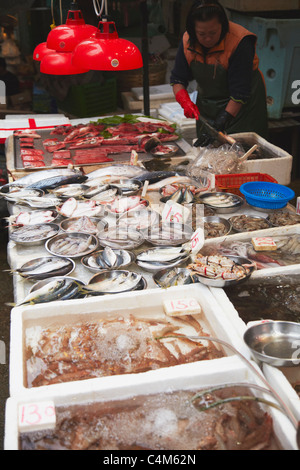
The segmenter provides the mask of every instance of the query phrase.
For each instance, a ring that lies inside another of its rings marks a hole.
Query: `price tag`
[[[163,302],[165,313],[170,316],[191,315],[195,315],[201,313],[201,308],[199,304],[195,298],[185,298],[183,299],[168,300]]]
[[[138,159],[138,155],[136,151],[134,150],[132,150],[131,153],[130,161],[130,165],[137,165]]]
[[[35,402],[23,404],[19,406],[19,429],[24,432],[25,431],[35,431],[41,429],[53,429],[56,424],[56,415],[54,402],[50,401],[45,401],[41,402]]]
[[[184,224],[188,218],[190,214],[190,210],[186,207],[171,200],[168,200],[166,203],[164,208],[162,212],[162,220],[165,222],[179,223]]]
[[[193,234],[190,241],[191,249],[192,253],[194,254],[198,253],[203,246],[204,244],[204,232],[203,228],[199,227]]]

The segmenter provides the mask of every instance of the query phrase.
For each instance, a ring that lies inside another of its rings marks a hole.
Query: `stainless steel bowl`
[[[59,257],[54,256],[46,257],[37,258],[29,261],[23,264],[17,271],[20,276],[30,281],[35,281],[33,282],[41,281],[47,279],[51,277],[57,277],[58,275],[65,276],[69,274],[74,271],[75,267],[75,263],[72,259],[64,258],[66,263],[64,267],[60,269],[58,274],[57,270],[51,274],[50,272],[42,273],[28,274],[30,267],[40,261],[46,261],[52,258],[59,259]]]
[[[123,263],[122,261],[115,266],[111,267],[105,265],[101,266],[101,264],[97,263],[97,257],[102,254],[105,250],[101,250],[91,253],[90,255],[84,256],[81,260],[81,264],[88,269],[93,272],[101,272],[105,270],[111,270],[122,269],[128,266],[134,262],[136,257],[134,253],[126,250],[115,249],[117,250],[113,250],[116,254],[122,257],[123,255]],[[89,261],[93,261],[92,263]]]
[[[256,220],[265,222],[266,226],[267,227],[262,228],[258,228],[253,230],[249,230],[249,228],[242,229],[238,229],[236,225],[236,219],[237,219],[242,216],[234,216],[229,219],[230,222],[234,231],[241,233],[249,231],[260,230],[271,228],[272,225],[271,224],[267,218],[261,217],[260,216],[244,215],[245,218],[252,219],[258,219]]]
[[[153,280],[159,287],[164,288],[172,287],[173,286],[186,285],[199,282],[196,276],[193,276],[189,270],[185,268],[174,267],[170,269],[164,269],[159,271],[153,275]]]
[[[205,229],[205,223],[209,223],[213,224],[215,223],[224,225],[225,231],[220,235],[217,236],[224,236],[228,235],[231,231],[232,226],[231,225],[231,224],[227,219],[216,216],[208,216],[203,218],[204,224],[204,231]],[[213,237],[206,237],[206,236],[204,237],[208,239],[211,238],[215,238]]]
[[[45,245],[46,250],[50,253],[55,256],[60,256],[70,258],[78,258],[87,255],[97,249],[98,245],[98,239],[93,235],[87,233],[81,232],[66,232],[59,234],[52,238],[47,241]],[[69,253],[64,254],[60,252],[55,252],[55,243],[59,240],[68,238],[67,237],[77,238],[79,239],[86,240],[91,236],[91,242],[90,247],[83,252],[77,252],[73,254],[67,254]]]
[[[66,219],[65,219],[59,224],[61,229],[66,232],[68,232],[73,231],[68,228],[73,224],[83,218],[84,216],[80,216],[82,217],[74,217]],[[96,234],[101,227],[104,230],[107,226],[107,222],[100,220],[99,222],[99,218],[91,217],[86,216],[95,226],[95,229],[92,231],[86,231],[88,233]],[[85,230],[80,231],[85,232]]]
[[[37,246],[42,245],[49,240],[58,235],[56,235],[59,231],[59,227],[57,224],[53,223],[42,223],[40,224],[36,224],[28,226],[24,226],[17,229],[13,231],[10,235],[11,240],[12,240],[19,245],[30,247],[31,246]],[[36,226],[34,225],[39,226],[45,225],[51,228],[53,233],[49,235],[37,238],[32,239],[27,241],[23,240],[23,241],[17,236],[21,233],[20,231],[24,228],[29,228],[27,227],[33,228]]]
[[[244,267],[245,271],[245,276],[241,278],[233,279],[214,278],[207,277],[203,275],[199,274],[195,274],[200,282],[208,286],[213,287],[222,288],[227,287],[244,282],[248,279],[256,268],[255,263],[246,258],[241,257],[237,256],[228,256],[226,257],[232,260],[239,265]]]
[[[199,196],[199,200],[201,200],[204,204],[213,209],[217,212],[220,213],[232,213],[237,211],[244,203],[244,199],[236,194],[220,192],[211,193],[213,192],[209,193],[204,193],[203,195]],[[212,204],[208,202],[208,198],[212,197],[225,196],[223,195],[229,196],[233,198],[233,204],[228,207],[221,207],[217,205]]]
[[[268,321],[259,323],[248,328],[244,334],[244,341],[251,351],[254,357],[259,361],[264,362],[276,367],[289,366],[287,367],[299,366],[300,362],[300,352],[299,348],[300,340],[300,323],[283,321]]]
[[[111,181],[110,184],[111,187],[116,187],[120,190],[122,195],[125,196],[133,195],[138,193],[141,189],[143,185],[143,184],[140,180],[124,178],[120,178],[119,180]],[[136,188],[130,188],[130,184],[136,186]]]
[[[168,246],[177,246],[182,244],[190,240],[192,236],[193,232],[192,228],[188,226],[174,223],[162,222],[163,223],[153,225],[142,231],[143,234],[146,241],[154,245],[159,246],[167,245]]]
[[[89,295],[96,295],[115,294],[129,292],[138,290],[142,290],[146,288],[147,284],[143,276],[137,273],[132,272],[125,270],[108,270],[94,275],[88,282],[87,287],[99,282],[99,288],[95,291],[89,293]],[[114,278],[120,276],[124,275],[131,275],[135,276],[138,283],[132,288],[128,288],[128,286],[120,284],[120,289],[113,288],[113,282],[111,290],[107,285],[107,281]],[[106,284],[106,288],[101,289],[101,282]]]

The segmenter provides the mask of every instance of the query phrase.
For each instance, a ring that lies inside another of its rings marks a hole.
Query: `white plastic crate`
[[[195,368],[192,364],[188,364],[179,375],[173,368],[165,370],[163,376],[144,374],[138,377],[134,377],[134,381],[123,383],[111,384],[104,388],[95,381],[90,383],[79,382],[75,387],[64,387],[59,390],[47,389],[48,394],[37,395],[29,394],[17,397],[9,398],[6,403],[5,429],[4,450],[18,450],[20,433],[19,422],[20,406],[37,405],[46,400],[52,402],[54,407],[58,406],[94,403],[126,399],[151,394],[181,390],[189,390],[204,389],[215,385],[241,383],[247,385],[255,384],[265,387],[265,383],[261,379],[261,372],[255,365],[258,375],[250,368],[244,364],[235,355],[227,359],[225,368],[223,362],[213,361],[207,361],[200,367]],[[297,450],[296,433],[293,424],[283,413],[271,406],[267,406],[265,410],[270,414],[273,420],[273,428],[278,441],[284,450]],[[249,391],[270,401],[277,403],[270,394],[258,392],[253,386]]]
[[[220,306],[207,287],[200,284],[191,285],[166,289],[160,289],[98,297],[92,297],[81,300],[61,301],[14,308],[11,313],[10,371],[10,395],[39,395],[50,390],[58,391],[66,389],[72,390],[75,382],[63,383],[31,388],[27,388],[24,343],[25,330],[27,326],[41,326],[45,327],[58,324],[64,325],[104,318],[111,318],[117,314],[124,317],[131,315],[138,317],[153,319],[165,318],[163,307],[163,302],[167,300],[186,299],[193,298],[198,302],[202,310],[199,320],[204,331],[211,336],[224,341],[236,349],[223,348],[224,354],[228,356],[213,360],[196,362],[189,366],[197,370],[202,367],[202,362],[221,362],[226,370],[227,359],[234,354],[236,350],[249,357],[248,350],[228,319]],[[135,383],[143,375],[165,379],[168,367],[137,374],[127,374],[88,379],[90,386],[104,387]],[[169,367],[179,375],[183,374],[186,364]],[[187,334],[192,334],[187,330]],[[215,347],[219,345],[215,342]]]

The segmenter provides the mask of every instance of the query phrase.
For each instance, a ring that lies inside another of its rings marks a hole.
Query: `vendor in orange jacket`
[[[186,29],[176,55],[175,64],[171,74],[171,83],[175,97],[183,109],[186,118],[196,118],[197,138],[196,146],[204,146],[210,144],[212,140],[199,120],[200,115],[206,119],[217,130],[228,134],[244,132],[255,132],[266,139],[268,132],[268,123],[265,82],[263,76],[258,67],[259,61],[256,52],[257,36],[239,25],[228,20],[226,12],[219,2],[214,0],[199,0],[193,4],[188,14],[186,22]],[[187,91],[188,83],[196,79],[198,92],[196,105],[192,102]]]

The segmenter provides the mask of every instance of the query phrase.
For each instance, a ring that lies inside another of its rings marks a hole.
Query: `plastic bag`
[[[245,152],[242,146],[235,144],[233,145],[225,144],[217,148],[210,146],[201,148],[200,152],[193,162],[187,167],[187,172],[191,177],[195,177],[204,170],[216,174],[227,174],[244,173],[244,163],[239,160],[240,158]]]

